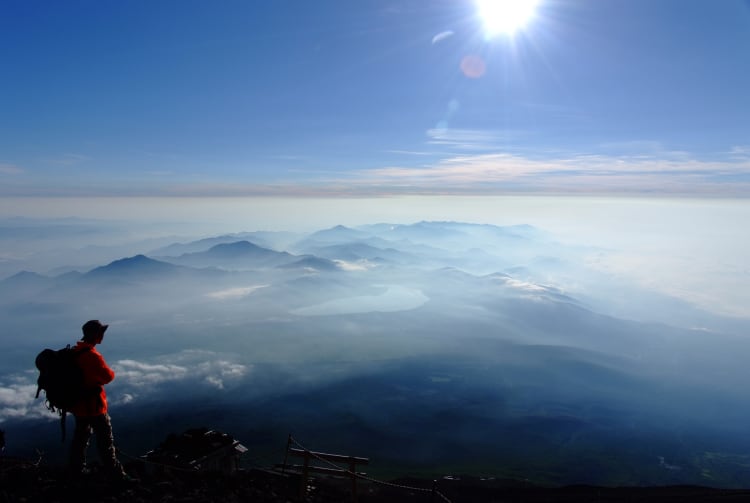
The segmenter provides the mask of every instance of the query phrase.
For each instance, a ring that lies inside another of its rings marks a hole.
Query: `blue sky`
[[[398,194],[619,193],[748,196],[750,184],[750,2],[739,0],[540,0],[532,18],[512,35],[488,37],[474,1],[166,1],[4,1],[0,12],[0,196],[361,196]]]

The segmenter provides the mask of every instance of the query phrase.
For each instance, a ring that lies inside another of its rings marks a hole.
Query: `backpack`
[[[38,354],[35,361],[36,366],[39,371],[39,376],[37,381],[38,387],[36,394],[37,399],[41,391],[45,391],[45,405],[50,411],[59,413],[61,420],[62,441],[65,442],[66,430],[66,416],[68,411],[87,394],[84,385],[84,372],[77,362],[78,356],[91,348],[84,348],[79,350],[73,349],[68,345],[60,350],[45,349]]]

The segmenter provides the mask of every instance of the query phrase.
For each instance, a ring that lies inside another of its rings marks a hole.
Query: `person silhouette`
[[[117,480],[126,480],[130,478],[117,458],[112,428],[104,386],[114,379],[115,373],[107,364],[102,355],[96,350],[95,346],[101,344],[108,326],[97,320],[89,320],[82,327],[83,336],[73,349],[76,353],[75,358],[83,373],[83,380],[85,391],[82,397],[70,409],[75,418],[75,428],[70,450],[69,465],[71,472],[75,475],[86,474],[86,453],[92,433],[95,434],[97,449],[101,463],[110,477]]]

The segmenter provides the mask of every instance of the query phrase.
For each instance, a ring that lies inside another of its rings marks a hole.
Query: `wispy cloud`
[[[400,150],[389,150],[385,153],[401,155],[418,156],[434,156],[435,154],[434,152],[426,151],[420,151]]]
[[[118,378],[125,381],[129,384],[136,387],[149,386],[170,381],[178,381],[184,379],[188,374],[188,368],[183,366],[172,364],[155,364],[132,360],[120,360],[114,365]]]
[[[345,271],[352,272],[367,271],[373,269],[377,265],[365,259],[354,262],[336,259],[334,261],[338,266],[341,269]]]
[[[23,173],[24,171],[23,169],[16,165],[8,163],[0,163],[0,175],[18,175]]]
[[[435,35],[432,39],[432,43],[433,45],[445,40],[449,38],[454,35],[454,32],[450,30],[446,30]]]
[[[547,159],[534,159],[518,155],[501,153],[496,154],[457,156],[446,159],[432,166],[418,167],[391,167],[375,169],[360,173],[362,183],[382,186],[409,187],[416,192],[449,193],[541,192],[602,193],[640,193],[742,195],[750,195],[750,160],[733,162],[690,159],[683,155],[662,158],[646,156],[617,157],[601,155],[578,155],[565,158]]]
[[[179,176],[179,173],[176,172],[171,170],[154,170],[150,171],[147,171],[143,173],[148,176],[159,177],[168,177]]]
[[[626,156],[594,154],[576,154],[536,157],[512,153],[495,153],[456,155],[416,167],[395,165],[354,171],[329,173],[325,178],[316,173],[315,180],[305,180],[303,173],[297,179],[272,183],[180,183],[163,188],[165,195],[196,196],[362,197],[400,195],[487,195],[517,193],[592,194],[647,194],[750,197],[750,157],[708,161],[692,158],[688,153],[672,151],[664,155],[641,154]],[[458,142],[460,138],[452,137],[435,141]],[[466,140],[480,138],[467,135]]]
[[[70,153],[66,153],[61,155],[57,157],[47,159],[44,161],[48,164],[60,166],[71,166],[76,165],[91,159],[89,156],[81,154]]]
[[[236,287],[213,292],[206,294],[207,297],[217,300],[224,300],[242,298],[247,296],[259,289],[267,287],[270,285],[254,285],[256,286],[242,287]]]
[[[113,368],[116,372],[118,385],[125,390],[120,397],[120,401],[131,402],[141,395],[156,391],[159,385],[175,384],[182,385],[193,385],[204,383],[212,388],[223,389],[228,381],[236,381],[246,375],[250,369],[247,365],[231,361],[228,357],[207,351],[187,350],[176,354],[162,356],[156,361],[138,361],[130,359],[120,360],[113,364]]]
[[[632,159],[650,159],[673,160],[683,161],[691,159],[691,153],[684,151],[671,149],[665,146],[662,142],[651,140],[630,140],[632,141],[609,142],[598,145],[600,150],[606,152],[618,152],[619,156],[623,156]]]
[[[223,390],[228,383],[237,382],[248,374],[251,369],[248,365],[232,361],[231,357],[207,351],[195,350],[186,350],[178,353],[149,360],[122,359],[112,364],[116,379],[108,392],[110,402],[114,404],[126,404],[135,401],[138,397],[159,392],[161,386],[170,385],[189,386],[204,385],[211,389]],[[43,394],[35,400],[36,386],[33,382],[32,373],[5,375],[0,382],[0,422],[9,418],[58,417],[49,412],[43,404]]]
[[[746,145],[744,146],[733,146],[730,150],[728,154],[734,158],[745,159],[750,159],[750,145]]]
[[[0,380],[0,421],[10,418],[25,417],[39,417],[52,416],[43,404],[43,392],[39,399],[35,399],[36,387],[26,375],[12,375],[10,376],[4,376],[4,382]]]
[[[643,141],[596,145],[590,153],[582,153],[541,150],[499,150],[498,145],[507,139],[503,133],[491,131],[434,129],[428,131],[428,145],[436,146],[431,158],[425,155],[417,166],[414,162],[423,152],[403,151],[395,164],[356,170],[324,170],[285,172],[274,181],[254,179],[252,173],[228,178],[217,175],[167,177],[149,182],[114,184],[106,180],[91,180],[84,186],[70,184],[13,186],[0,184],[0,194],[12,196],[96,196],[259,197],[329,198],[334,197],[372,197],[398,195],[488,195],[524,193],[571,194],[646,194],[742,197],[750,197],[750,148],[737,145],[708,161],[688,152],[669,149],[657,142]],[[231,292],[226,295],[219,293],[216,298],[227,298],[244,292]],[[13,173],[17,168],[0,164]]]
[[[477,151],[480,150],[496,150],[499,143],[500,145],[508,142],[510,138],[507,132],[487,130],[457,129],[449,128],[442,128],[438,127],[427,130],[428,144],[433,145],[448,146],[456,149]]]

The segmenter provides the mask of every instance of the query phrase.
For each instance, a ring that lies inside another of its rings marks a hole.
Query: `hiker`
[[[107,411],[107,402],[104,386],[113,380],[115,375],[95,346],[101,343],[108,326],[97,320],[90,320],[82,326],[83,336],[73,349],[76,353],[76,359],[84,374],[83,381],[87,393],[70,408],[75,418],[75,430],[71,446],[69,463],[72,474],[82,474],[86,471],[85,467],[86,453],[92,431],[95,435],[98,453],[101,461],[110,476],[117,480],[126,480],[130,479],[117,459],[115,449],[110,417]]]

